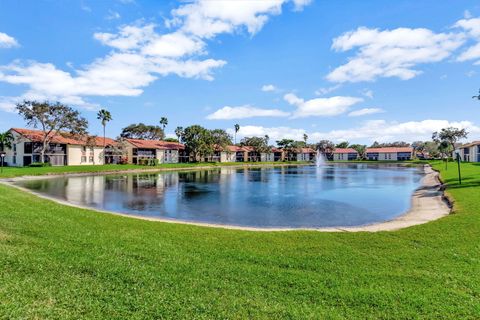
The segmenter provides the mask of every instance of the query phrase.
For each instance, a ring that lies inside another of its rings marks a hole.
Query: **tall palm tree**
[[[478,95],[471,97],[474,99],[480,100],[480,91],[479,89],[479,94]]]
[[[97,113],[97,119],[101,120],[101,123],[103,127],[103,155],[104,159],[103,163],[105,164],[105,157],[106,139],[106,132],[105,134],[106,129],[106,125],[110,120],[111,122],[112,118],[111,114],[108,110],[102,109]]]
[[[175,129],[175,133],[178,139],[178,142],[180,142],[180,137],[182,136],[183,132],[183,127],[179,126]]]
[[[306,145],[308,138],[308,136],[305,132],[303,135],[303,139]]]
[[[160,125],[162,125],[162,128],[165,133],[165,128],[168,124],[168,119],[165,117],[161,117],[160,121]]]
[[[6,149],[10,149],[12,148],[12,144],[14,140],[14,138],[11,132],[9,131],[7,131],[3,133],[0,133],[0,152],[4,152]]]
[[[236,137],[237,133],[240,129],[240,125],[239,124],[235,124],[234,126],[235,132],[235,145],[236,143]]]

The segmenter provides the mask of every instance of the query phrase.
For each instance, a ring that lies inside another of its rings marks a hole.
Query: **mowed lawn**
[[[448,186],[448,194],[455,199],[455,213],[438,221],[394,232],[362,233],[278,232],[248,232],[144,221],[63,206],[0,184],[0,318],[71,319],[138,319],[257,318],[274,319],[315,318],[320,319],[385,318],[480,319],[480,165],[463,164],[464,185],[459,186],[455,179],[457,171],[452,163],[446,172],[442,164],[435,164]]]
[[[310,164],[307,162],[285,161],[287,162],[233,162],[225,163],[209,162],[187,163],[167,163],[154,166],[143,166],[131,164],[119,165],[112,164],[108,165],[90,165],[68,166],[36,167],[4,167],[0,174],[0,178],[10,178],[22,176],[33,176],[59,174],[86,173],[104,173],[135,170],[146,170],[150,171],[157,170],[159,171],[167,169],[192,169],[200,167],[212,167],[212,168],[224,166],[238,166],[267,165]]]

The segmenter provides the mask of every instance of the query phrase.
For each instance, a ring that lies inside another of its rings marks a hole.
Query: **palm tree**
[[[270,137],[268,136],[270,135],[266,135],[264,136],[266,144],[268,145]]]
[[[235,132],[235,145],[236,143],[236,137],[237,133],[240,129],[240,125],[239,124],[235,124],[234,126]]]
[[[6,149],[10,149],[12,148],[12,144],[14,140],[14,138],[11,132],[9,131],[7,131],[3,133],[0,133],[0,152],[4,152]]]
[[[112,118],[111,114],[108,110],[102,109],[97,113],[97,119],[101,120],[101,123],[103,127],[103,153],[104,159],[103,163],[105,164],[105,157],[106,139],[106,135],[105,133],[106,129],[106,125],[110,120],[111,122]]]
[[[480,91],[479,89],[479,94],[478,95],[471,97],[474,99],[480,100]]]
[[[183,127],[179,126],[175,129],[175,133],[178,139],[178,142],[180,142],[180,138],[183,134]]]
[[[165,133],[165,128],[168,124],[168,119],[165,117],[161,117],[159,124],[162,125],[162,128]]]
[[[10,131],[6,131],[8,132],[0,133],[0,153],[3,153],[6,149],[10,149],[12,148],[12,144],[14,140],[14,138]],[[3,161],[4,157],[1,157],[1,169],[3,173]]]
[[[303,135],[303,139],[306,145],[308,138],[308,136],[305,132]]]

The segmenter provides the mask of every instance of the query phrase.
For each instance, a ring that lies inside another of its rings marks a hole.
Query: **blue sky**
[[[162,115],[170,119],[166,132],[172,134],[175,127],[199,124],[209,128],[232,129],[235,122],[241,125],[240,136],[269,135],[272,139],[289,138],[301,139],[306,132],[311,143],[323,138],[339,141],[361,142],[428,139],[432,132],[449,125],[468,128],[471,140],[480,138],[480,102],[470,99],[480,86],[480,6],[477,1],[458,0],[440,1],[392,1],[250,0],[165,1],[116,0],[108,1],[71,0],[67,1],[27,1],[5,0],[0,2],[0,130],[24,126],[23,120],[12,111],[15,103],[23,99],[58,100],[79,109],[89,121],[91,134],[101,134],[101,127],[94,114],[101,106],[110,110],[115,118],[107,127],[107,135],[116,137],[122,128],[134,122],[157,124]]]

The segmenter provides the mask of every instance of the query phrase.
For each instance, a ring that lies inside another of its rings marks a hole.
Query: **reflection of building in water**
[[[98,204],[103,202],[105,187],[104,176],[87,176],[85,177],[73,177],[69,178],[66,184],[65,189],[65,196],[67,200],[76,203],[90,204],[94,203]]]

